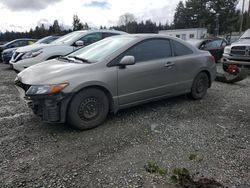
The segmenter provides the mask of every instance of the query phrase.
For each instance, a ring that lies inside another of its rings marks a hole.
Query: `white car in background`
[[[114,35],[127,34],[124,32],[112,30],[83,30],[81,31],[75,31],[61,37],[53,42],[49,44],[35,44],[31,46],[28,46],[17,49],[13,55],[10,61],[10,66],[14,69],[19,72],[30,66],[40,63],[44,61],[56,58],[60,56],[66,55],[84,46],[86,46],[95,42]]]

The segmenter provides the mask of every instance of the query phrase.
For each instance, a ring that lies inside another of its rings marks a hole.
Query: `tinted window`
[[[206,50],[215,49],[217,49],[221,47],[222,41],[223,40],[214,40],[216,41],[212,41],[206,44],[205,47]]]
[[[188,55],[193,53],[193,51],[184,45],[176,41],[172,41],[174,50],[174,54],[175,56],[179,56]]]
[[[85,46],[93,43],[98,41],[102,39],[102,34],[100,33],[93,33],[85,36],[78,40],[82,40],[83,41]]]
[[[16,42],[13,42],[6,47],[11,48],[19,47],[19,41],[14,41]]]
[[[131,55],[135,57],[136,62],[148,61],[150,60],[166,58],[171,56],[171,49],[170,42],[169,40],[159,39],[155,39],[151,40],[148,40],[140,43],[134,46],[127,51],[126,51],[124,55]]]
[[[120,34],[116,33],[110,33],[104,32],[106,33],[102,33],[103,37],[104,38],[113,36],[118,35]]]

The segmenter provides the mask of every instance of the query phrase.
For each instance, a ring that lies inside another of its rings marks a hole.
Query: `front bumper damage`
[[[250,68],[250,59],[248,60],[241,60],[243,61],[231,59],[225,58],[222,59],[223,64],[228,65],[234,65],[243,66],[247,68]]]
[[[66,122],[67,110],[68,105],[73,95],[74,94],[69,94],[61,93],[50,95],[43,95],[39,96],[39,95],[28,96],[24,95],[28,88],[28,86],[23,84],[23,86],[19,84],[19,86],[16,82],[16,87],[20,93],[20,97],[23,98],[28,107],[30,107],[34,113],[35,114],[41,118],[43,122],[52,123],[64,123]]]

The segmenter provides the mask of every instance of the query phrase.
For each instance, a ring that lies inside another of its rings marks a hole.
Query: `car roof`
[[[197,47],[196,49],[194,46],[187,42],[179,38],[165,35],[163,34],[150,33],[148,34],[130,34],[126,35],[112,36],[115,37],[130,37],[135,39],[134,41],[138,42],[149,39],[154,39],[155,37],[155,39],[159,38],[166,39],[170,39],[176,41],[177,41],[182,44],[190,48],[194,51],[197,51]]]
[[[110,32],[114,33],[123,34],[128,34],[126,32],[122,31],[115,30],[101,29],[95,29],[91,30],[81,30],[75,31],[73,32],[86,33],[101,32],[109,32],[110,34]]]

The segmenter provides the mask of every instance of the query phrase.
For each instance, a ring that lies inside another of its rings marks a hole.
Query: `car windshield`
[[[87,60],[90,62],[97,62],[104,59],[105,58],[129,43],[133,40],[134,40],[134,37],[128,36],[123,36],[125,35],[121,36],[118,36],[110,37],[95,43],[70,54],[69,56],[75,56],[79,58]]]
[[[246,31],[240,38],[241,39],[250,39],[250,29]]]
[[[68,44],[70,45],[77,40],[83,35],[83,34],[82,30],[81,32],[72,32],[63,36],[56,40],[51,43],[52,44]],[[87,32],[86,30],[85,32]]]
[[[48,44],[59,38],[60,37],[54,36],[47,36],[49,37],[45,37],[37,41],[36,44],[43,44],[41,43],[45,44]]]
[[[14,40],[12,41],[11,41],[7,43],[3,44],[6,46],[10,45],[14,42],[18,41],[19,40]]]

